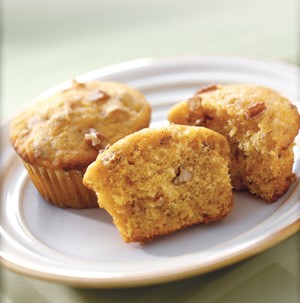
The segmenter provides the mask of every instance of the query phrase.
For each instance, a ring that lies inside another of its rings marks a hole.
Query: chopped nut
[[[172,138],[171,136],[166,136],[168,137],[164,137],[159,140],[159,144],[161,145],[165,145],[166,146],[170,145]]]
[[[109,151],[102,159],[102,161],[103,165],[107,167],[108,169],[112,169],[116,167],[116,166],[120,160],[117,156],[115,152]]]
[[[62,110],[61,111],[56,113],[51,116],[49,120],[52,121],[57,124],[67,122],[65,121],[70,121],[70,114],[73,112],[68,108],[66,108]]]
[[[164,197],[161,196],[156,200],[157,204],[156,202],[157,206],[162,206],[165,202],[165,201]]]
[[[188,171],[186,169],[184,166],[179,166],[176,174],[177,176],[173,181],[174,184],[177,185],[182,183],[187,182],[192,178],[192,174]]]
[[[234,125],[229,132],[228,134],[231,138],[232,137],[237,133],[237,129]]]
[[[197,119],[194,123],[195,126],[199,126],[203,125],[204,119],[200,118],[201,119]]]
[[[209,115],[205,113],[201,112],[203,113],[189,114],[187,117],[188,122],[192,123],[191,124],[191,125],[200,126],[206,126],[208,121],[213,120],[213,118]]]
[[[107,143],[106,139],[102,134],[98,132],[98,133],[93,129],[91,128],[89,132],[90,133],[85,134],[84,139],[86,143],[93,147],[97,149],[102,149],[106,147]]]
[[[93,102],[100,101],[104,101],[110,98],[110,96],[106,93],[101,90],[95,90],[91,91],[86,97],[87,101]]]
[[[148,206],[153,207],[160,207],[164,205],[166,201],[164,197],[162,196],[157,196],[159,197],[155,197],[152,201],[148,203]]]
[[[203,87],[197,91],[195,95],[199,95],[199,94],[211,91],[216,90],[218,89],[217,85],[211,85]]]
[[[196,96],[197,97],[193,97],[187,100],[188,107],[190,111],[194,112],[198,112],[201,108],[201,103],[202,99],[201,98]]]
[[[259,102],[255,104],[254,105],[249,107],[245,110],[244,111],[244,115],[246,119],[251,119],[249,118],[257,117],[263,114],[267,108],[264,102]]]
[[[121,104],[110,104],[106,107],[105,112],[105,116],[111,116],[115,115],[117,116],[121,115],[121,116],[125,114],[127,115],[128,113],[128,108],[125,107]]]
[[[66,92],[76,89],[81,89],[85,88],[85,83],[78,82],[76,79],[72,79],[72,81],[70,87],[67,88],[62,91],[62,92]]]
[[[203,149],[206,150],[210,150],[210,146],[208,142],[204,141],[203,140],[202,145]]]
[[[80,89],[81,88],[85,88],[86,84],[85,86],[85,83],[78,82],[76,79],[73,79],[72,82],[72,88]]]

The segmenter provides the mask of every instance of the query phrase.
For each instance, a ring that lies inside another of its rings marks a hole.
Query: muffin
[[[98,206],[95,194],[83,186],[82,178],[88,165],[95,160],[100,150],[105,148],[107,144],[112,144],[124,136],[148,126],[150,121],[151,110],[144,96],[138,91],[124,84],[112,82],[103,82],[93,81],[85,83],[80,83],[73,81],[71,87],[48,98],[40,101],[18,115],[12,120],[10,128],[10,137],[12,145],[22,160],[33,182],[40,193],[46,200],[60,207],[85,208]]]
[[[247,190],[251,193],[260,197],[270,203],[275,201],[283,195],[295,178],[292,171],[294,159],[293,150],[294,139],[298,133],[300,125],[300,118],[296,107],[288,100],[272,89],[264,87],[249,85],[236,84],[232,85],[212,85],[201,89],[191,98],[174,106],[169,112],[168,119],[173,123],[188,125],[205,126],[226,136],[230,144],[231,152],[231,158],[230,171],[233,188],[237,190]]]
[[[120,140],[98,155],[97,160],[89,166],[84,176],[83,182],[89,188],[95,191],[98,197],[99,206],[107,210],[111,215],[115,224],[124,240],[128,242],[143,242],[162,235],[202,222],[207,223],[220,220],[230,212],[233,204],[232,188],[230,183],[229,168],[229,145],[225,137],[209,129],[189,126],[173,125],[158,129],[145,129],[130,135]]]

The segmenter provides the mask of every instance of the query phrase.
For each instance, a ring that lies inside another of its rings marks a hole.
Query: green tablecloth
[[[4,0],[2,6],[2,57],[1,61],[2,73],[1,85],[2,99],[1,117],[6,118],[17,108],[42,91],[58,83],[82,73],[112,64],[143,57],[164,57],[182,55],[209,55],[213,54],[250,55],[278,59],[299,64],[299,42],[297,36],[299,23],[297,19],[298,0],[254,0],[250,1],[236,0],[154,0],[150,1],[136,0],[89,0],[81,1],[63,0],[59,1],[25,0]],[[1,268],[1,302],[73,302],[186,302],[297,302],[300,298],[299,288],[300,282],[299,262],[300,258],[300,236],[298,234],[263,253],[239,264],[198,277],[157,286],[114,290],[81,289],[26,277]]]

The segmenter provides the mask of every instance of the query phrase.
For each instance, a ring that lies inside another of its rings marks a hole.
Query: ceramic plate
[[[163,237],[146,244],[127,244],[123,242],[109,215],[103,209],[73,210],[54,207],[41,198],[31,182],[19,159],[11,148],[8,138],[8,120],[1,125],[2,162],[1,167],[2,188],[1,195],[1,258],[4,265],[13,270],[35,277],[86,287],[119,287],[143,285],[166,282],[204,273],[235,263],[264,250],[292,235],[299,229],[300,205],[299,181],[293,184],[285,195],[276,202],[270,205],[246,193],[234,193],[235,205],[231,213],[222,221],[208,225],[198,225]],[[91,72],[77,77],[77,81],[87,81],[92,79],[111,80],[124,82],[142,91],[147,97],[153,108],[152,127],[168,124],[165,116],[172,105],[189,97],[202,86],[213,83],[249,83],[268,86],[279,91],[288,98],[297,102],[297,82],[299,75],[298,68],[284,63],[246,58],[226,57],[186,57],[170,59],[144,59],[117,65]],[[37,97],[39,99],[69,86],[69,80]],[[299,146],[296,145],[294,170],[299,178],[300,174],[300,165]]]

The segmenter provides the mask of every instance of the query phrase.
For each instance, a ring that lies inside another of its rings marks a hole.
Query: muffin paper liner
[[[69,171],[49,169],[41,166],[35,166],[23,161],[24,164],[29,174],[31,179],[41,195],[49,202],[59,207],[80,208],[87,208],[98,207],[97,198],[95,193],[84,186],[82,181],[85,170],[67,170]]]

